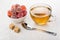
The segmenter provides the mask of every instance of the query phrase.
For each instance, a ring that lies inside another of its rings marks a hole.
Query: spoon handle
[[[58,34],[53,32],[47,31],[43,31],[50,34],[51,34],[55,36]]]
[[[51,34],[55,36],[58,34],[53,32],[52,32],[40,29],[36,29],[39,30],[40,30],[46,33]]]

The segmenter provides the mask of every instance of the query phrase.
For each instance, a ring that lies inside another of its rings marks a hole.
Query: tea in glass
[[[34,5],[36,6],[32,6],[30,10],[30,15],[34,22],[39,25],[45,25],[48,21],[51,16],[51,8],[48,7],[44,5],[36,5],[38,6]]]

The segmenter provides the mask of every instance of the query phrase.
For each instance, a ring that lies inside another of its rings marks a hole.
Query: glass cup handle
[[[50,20],[49,18],[48,22],[52,22],[55,21],[56,17],[53,15],[51,15]]]

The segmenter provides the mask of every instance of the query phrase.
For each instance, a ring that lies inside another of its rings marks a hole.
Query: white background
[[[0,0],[0,40],[60,40],[60,0]],[[58,33],[57,34],[57,36],[53,36],[43,32],[39,31],[32,31],[26,30],[19,24],[16,25],[19,27],[20,27],[21,31],[20,33],[16,33],[13,31],[9,29],[9,25],[11,22],[7,15],[7,12],[13,4],[18,4],[25,5],[27,7],[28,15],[26,16],[28,16],[25,21],[30,25],[33,27],[38,27],[42,29],[44,29],[50,31]],[[31,19],[29,15],[29,9],[31,5],[36,4],[38,3],[44,3],[49,4],[52,8],[52,14],[55,18],[56,19],[52,22],[48,23],[48,25],[46,26],[41,26],[35,25],[33,21]]]

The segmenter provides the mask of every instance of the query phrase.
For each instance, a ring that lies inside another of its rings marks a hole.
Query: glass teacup
[[[49,20],[49,19],[51,16],[52,9],[51,6],[50,6],[46,4],[34,4],[36,5],[32,5],[30,9],[30,15],[34,22],[39,25],[45,25]]]

